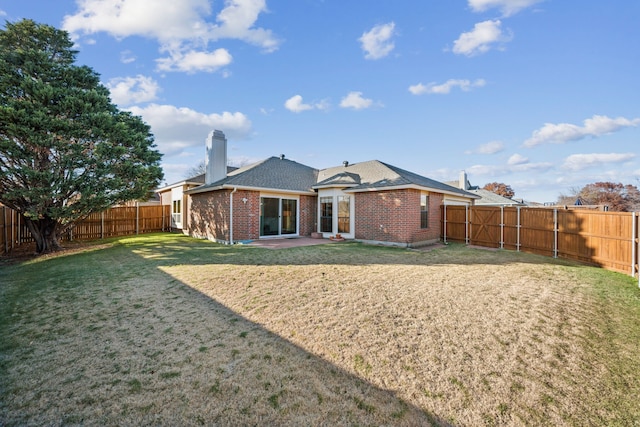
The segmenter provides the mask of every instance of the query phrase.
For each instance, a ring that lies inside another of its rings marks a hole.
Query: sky
[[[500,182],[511,186],[517,199],[549,203],[587,184],[604,180],[640,186],[640,1],[633,0],[403,0],[399,1],[329,0],[0,0],[0,17],[12,23],[27,18],[68,31],[78,50],[77,63],[94,68],[119,108],[140,116],[151,127],[162,161],[166,184],[180,181],[204,159],[206,135],[215,128],[226,132],[230,165],[240,166],[284,153],[287,158],[320,169],[348,163],[377,160],[441,181],[457,180],[463,169],[472,185]]]

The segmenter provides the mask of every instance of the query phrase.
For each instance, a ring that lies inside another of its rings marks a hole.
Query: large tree
[[[579,189],[575,188],[571,189],[570,194],[566,195],[561,194],[558,200],[558,204],[568,205],[569,204],[574,205],[579,198],[581,204],[588,205],[606,205],[610,211],[616,211],[627,212],[640,210],[640,192],[636,186],[627,184],[608,182],[594,182],[586,185]]]
[[[108,90],[100,82],[99,75],[89,67],[75,64],[77,52],[67,32],[28,19],[15,23],[6,23],[5,29],[0,31],[0,202],[22,214],[40,253],[59,249],[59,236],[73,226],[74,222],[117,203],[147,197],[152,189],[158,185],[163,175],[159,163],[162,155],[156,150],[150,128],[138,117],[120,110],[111,103]]]
[[[491,183],[487,183],[482,189],[490,191],[503,197],[510,198],[514,197],[515,193],[511,186],[503,183],[493,182]]]

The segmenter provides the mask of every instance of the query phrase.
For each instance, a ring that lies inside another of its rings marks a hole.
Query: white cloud
[[[307,110],[313,109],[312,105],[303,103],[303,99],[301,95],[295,95],[285,101],[285,108],[293,112],[298,113]]]
[[[606,116],[594,115],[592,118],[584,120],[582,127],[573,124],[565,123],[561,123],[557,124],[547,123],[541,128],[533,132],[531,137],[524,142],[524,147],[532,147],[546,143],[554,143],[559,144],[582,139],[589,136],[596,137],[623,129],[629,127],[634,127],[640,124],[640,118],[630,119],[619,117],[614,119]]]
[[[509,163],[506,165],[474,165],[466,169],[470,175],[481,176],[497,176],[512,173],[520,173],[524,172],[529,173],[534,172],[543,172],[551,169],[555,166],[549,162],[544,162],[532,163],[527,160],[520,163]]]
[[[500,141],[491,141],[481,145],[476,148],[477,149],[465,151],[465,154],[494,154],[500,152],[504,150],[504,144]]]
[[[178,155],[188,148],[202,146],[204,151],[204,141],[208,133],[215,128],[224,131],[228,139],[246,139],[252,132],[252,123],[243,113],[237,112],[233,113],[229,112],[206,114],[187,108],[180,108],[170,105],[152,104],[143,108],[136,106],[128,108],[134,115],[141,116],[144,121],[151,126],[151,130],[155,137],[155,141],[161,152],[168,155]]]
[[[231,57],[225,49],[218,49],[212,52],[207,52],[207,44],[222,39],[237,39],[260,47],[268,53],[277,49],[280,43],[270,30],[254,27],[260,14],[267,11],[265,0],[225,0],[224,7],[218,14],[214,23],[204,19],[212,14],[210,0],[154,0],[152,7],[147,0],[121,0],[115,1],[93,0],[77,0],[79,10],[73,15],[65,15],[62,26],[76,38],[83,34],[107,33],[118,39],[134,36],[142,36],[157,40],[161,51],[170,52],[170,57],[159,60],[159,66],[162,70],[181,71],[214,71],[220,67],[222,62],[230,62]]]
[[[163,71],[175,71],[191,73],[199,71],[208,72],[212,72],[217,70],[222,67],[229,65],[233,59],[229,52],[226,49],[220,48],[212,52],[200,51],[174,51],[169,53],[169,57],[164,58],[160,58],[156,60],[158,70]]]
[[[507,164],[511,166],[522,165],[528,163],[529,163],[529,159],[517,153],[513,155],[508,159]]]
[[[472,56],[486,52],[491,49],[492,45],[498,43],[503,43],[509,41],[511,37],[504,34],[501,29],[501,20],[488,20],[475,24],[473,31],[462,33],[458,39],[454,43],[453,52],[457,54],[462,54],[468,56]]]
[[[585,169],[594,166],[598,166],[610,163],[623,163],[631,160],[635,158],[637,154],[631,153],[592,153],[590,154],[574,154],[567,157],[563,165],[564,168],[574,171]]]
[[[485,85],[486,81],[482,79],[478,79],[474,81],[455,79],[450,79],[442,84],[437,84],[433,82],[426,85],[421,83],[409,87],[409,91],[414,95],[429,94],[448,94],[453,88],[457,87],[464,91],[468,91],[475,87],[481,87]]]
[[[218,14],[217,19],[220,24],[213,27],[209,35],[215,40],[223,38],[239,39],[251,44],[262,47],[265,52],[272,52],[278,49],[280,42],[281,41],[274,37],[271,31],[261,28],[253,28],[261,12],[267,12],[266,0],[226,0],[224,9]]]
[[[63,29],[75,34],[81,33],[90,34],[105,32],[117,38],[123,38],[135,35],[149,37],[163,41],[188,39],[205,36],[210,25],[201,17],[211,14],[211,8],[208,0],[182,0],[178,2],[174,0],[155,0],[152,8],[146,0],[124,0],[114,1],[92,0],[78,0],[79,11],[73,15],[66,15],[63,20]]]
[[[514,14],[541,1],[542,0],[468,0],[468,4],[474,12],[482,12],[494,8],[498,8],[502,12],[503,16],[509,16]]]
[[[371,99],[363,98],[362,93],[363,92],[353,91],[346,96],[342,99],[340,103],[340,107],[345,108],[351,108],[357,110],[368,108],[372,106],[373,102]]]
[[[129,50],[125,50],[120,53],[120,61],[125,64],[128,64],[136,61],[137,57]]]
[[[362,48],[365,52],[365,58],[374,60],[382,58],[388,55],[395,47],[391,39],[394,35],[395,24],[393,21],[389,23],[375,26],[369,31],[364,33],[358,40],[361,42]]]
[[[329,108],[329,104],[328,101],[324,100],[314,104],[305,104],[301,95],[295,95],[285,101],[285,108],[295,113],[299,113],[303,111],[315,109],[321,110],[325,110]]]
[[[157,99],[157,95],[160,90],[158,83],[152,78],[141,75],[133,77],[127,77],[110,79],[105,85],[110,91],[111,97],[113,102],[121,106],[126,106],[137,103],[149,102]]]

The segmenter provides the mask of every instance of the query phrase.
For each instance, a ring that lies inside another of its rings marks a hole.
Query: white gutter
[[[237,187],[234,187],[233,191],[230,194],[230,210],[229,231],[229,244],[233,246],[233,194],[237,191]]]
[[[403,184],[405,185],[400,185],[377,187],[369,187],[357,189],[351,189],[351,188],[343,190],[346,193],[371,192],[386,191],[390,190],[413,189],[454,196],[470,199],[481,199],[481,196],[462,190],[459,192],[455,192],[447,190],[413,184]]]
[[[212,187],[205,187],[204,185],[191,189],[185,191],[185,194],[195,194],[213,191],[228,189],[237,189],[251,191],[265,192],[282,194],[305,195],[314,195],[318,194],[314,191],[307,191],[289,190],[273,188],[261,187],[244,186],[240,185],[233,185],[223,184],[218,186]]]

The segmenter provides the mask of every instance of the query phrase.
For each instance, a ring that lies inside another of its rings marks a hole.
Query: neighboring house
[[[474,204],[477,206],[524,206],[525,204],[521,202],[501,196],[491,191],[482,189],[477,186],[472,186],[469,181],[465,171],[460,171],[459,180],[446,182],[447,184],[461,189],[474,194],[479,197]]]
[[[187,203],[187,197],[184,191],[203,185],[205,181],[205,174],[201,174],[191,178],[189,178],[160,188],[155,191],[159,199],[159,203],[163,205],[171,205],[171,228],[179,229],[183,229],[183,210]],[[227,169],[230,172],[238,168],[228,166]]]
[[[158,190],[166,193],[180,187],[183,195],[181,228],[188,235],[228,243],[274,237],[308,236],[316,233],[326,238],[338,235],[346,239],[411,247],[434,243],[440,239],[440,206],[444,204],[472,204],[477,195],[376,160],[353,164],[345,162],[340,166],[320,170],[286,159],[284,155],[273,157],[230,171],[226,169],[226,139],[221,131],[213,131],[207,139],[207,172],[200,186],[192,179]]]

